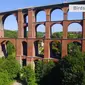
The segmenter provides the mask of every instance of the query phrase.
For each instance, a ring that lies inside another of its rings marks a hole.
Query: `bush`
[[[36,76],[36,80],[38,84],[39,85],[47,85],[47,83],[49,79],[51,76],[49,76],[52,70],[55,66],[55,63],[52,61],[46,62],[39,60],[36,62],[35,68]]]
[[[10,79],[7,71],[2,71],[4,72],[0,72],[0,85],[9,85],[10,81]]]
[[[7,56],[9,57],[3,61],[4,62],[0,64],[0,71],[3,70],[3,71],[7,71],[9,75],[10,79],[12,79],[16,78],[18,73],[19,73],[20,69],[20,65],[18,63],[15,59],[15,58],[10,57],[12,56]]]
[[[33,69],[32,69],[30,65],[28,66],[26,66],[22,68],[21,73],[21,78],[23,81],[24,79],[27,84],[28,85],[38,85],[36,84],[35,73]]]
[[[62,74],[61,78],[62,76],[62,85],[83,85],[84,82],[84,85],[85,85],[84,80],[85,76],[85,72],[84,68],[85,64],[84,59],[84,55],[80,52],[76,52],[74,56],[69,55],[63,59],[61,59],[60,64],[60,69]]]

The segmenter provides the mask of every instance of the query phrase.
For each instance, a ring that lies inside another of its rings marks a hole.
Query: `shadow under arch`
[[[16,57],[16,49],[14,45],[9,41],[5,41],[1,43],[1,48],[4,56],[7,57],[11,55],[12,57]]]
[[[62,47],[61,49],[61,43],[58,41],[54,41],[50,42],[50,57],[52,58],[61,59],[61,51]]]
[[[35,56],[43,58],[44,56],[44,42],[39,40],[38,40],[34,42],[35,52]]]
[[[23,56],[27,56],[27,42],[23,41],[22,42],[22,52]]]

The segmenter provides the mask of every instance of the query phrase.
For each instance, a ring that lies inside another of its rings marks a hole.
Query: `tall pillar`
[[[4,28],[2,19],[3,15],[0,15],[0,38],[3,38],[4,36]]]
[[[85,52],[85,40],[82,40],[82,52]]]
[[[45,40],[44,43],[44,58],[48,58],[49,60],[50,56],[50,42],[47,40]]]
[[[34,57],[35,55],[34,42],[34,40],[28,40],[28,49],[29,49],[27,53],[28,55],[28,57]]]
[[[63,39],[67,39],[67,35],[68,29],[68,21],[63,21]]]
[[[17,39],[16,42],[16,58],[18,62],[22,65],[22,45],[21,40]]]
[[[64,40],[62,40],[62,58],[66,56],[67,54],[67,42]]]
[[[2,50],[2,45],[0,43],[0,58],[4,56],[4,54]]]
[[[50,9],[46,9],[45,12],[46,10],[46,26],[45,30],[46,28],[45,34],[45,38],[50,38],[51,34],[50,36],[51,33],[50,22],[51,17],[50,19]]]
[[[62,9],[64,14],[63,18],[64,16],[64,20],[68,20],[67,19],[68,14],[67,16],[68,12],[68,7],[63,7]]]
[[[50,16],[51,9],[47,9],[45,10],[46,14],[46,21],[51,21],[51,16],[50,18],[51,14]]]
[[[24,36],[24,23],[23,14],[21,9],[19,9],[18,12],[18,38],[23,38]]]
[[[35,31],[34,18],[34,13],[33,9],[29,9],[28,12],[28,23],[29,21],[28,26],[29,32],[28,30],[29,34],[28,32],[28,38],[34,38],[35,37],[35,33],[34,35]]]
[[[84,40],[85,38],[85,20],[83,20],[82,32],[83,38]]]
[[[85,19],[85,12],[83,12],[83,19]]]

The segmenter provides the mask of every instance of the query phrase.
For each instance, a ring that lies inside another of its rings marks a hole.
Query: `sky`
[[[0,12],[10,11],[11,10],[15,10],[21,8],[31,7],[36,6],[41,6],[45,5],[54,4],[62,3],[65,1],[63,0],[1,0],[0,3]],[[17,23],[15,17],[12,15],[10,15],[10,16],[6,18],[4,26],[5,29],[12,30],[16,30],[17,28]],[[59,20],[62,20],[63,14],[62,16],[62,11],[58,10],[57,11],[55,10],[52,14],[52,19],[53,21],[61,19]],[[70,19],[74,18],[72,19],[77,18],[81,19],[82,15],[81,17],[81,13],[76,13],[78,14],[74,13],[75,14],[71,13],[70,13],[68,18]],[[45,17],[46,19],[45,14],[46,13],[42,12],[40,14],[39,12],[37,19],[38,17],[38,21],[43,20],[45,21]],[[53,32],[56,31],[56,28],[60,28],[57,30],[60,31],[62,30],[62,26],[58,24],[58,25],[53,26],[53,29],[55,30],[52,30]],[[73,28],[74,31],[76,29],[74,29],[76,26],[77,30],[77,31],[82,29],[79,29],[82,27],[76,24],[75,24],[73,25],[69,28],[69,29]],[[40,31],[44,32],[46,30],[44,29],[45,27],[41,25],[42,26],[37,27],[41,29],[37,30]],[[75,1],[80,1],[78,0],[66,0],[70,2]],[[74,28],[73,27],[74,25]]]

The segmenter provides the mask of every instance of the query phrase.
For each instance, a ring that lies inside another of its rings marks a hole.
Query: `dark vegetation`
[[[75,42],[69,44],[68,47],[68,56],[66,56],[66,57],[62,59],[60,57],[59,62],[54,62],[51,60],[50,59],[48,63],[46,60],[42,61],[42,60],[35,61],[35,70],[32,69],[31,65],[25,66],[22,67],[22,69],[17,61],[16,62],[15,55],[15,49],[13,45],[9,42],[8,41],[7,47],[8,57],[4,58],[6,57],[0,58],[0,85],[10,85],[10,82],[13,82],[15,80],[19,80],[25,83],[23,84],[26,85],[85,85],[85,54],[80,52],[81,48],[81,45],[79,43]],[[62,51],[60,51],[61,46],[58,42],[54,42],[52,45],[52,50],[54,53],[56,57],[56,52],[58,53]],[[10,34],[10,31],[4,31],[6,32],[5,36],[8,37],[12,37],[16,38],[18,36],[15,36],[15,32],[12,34]],[[52,36],[54,37],[53,38],[57,37],[57,34],[56,34]],[[60,46],[57,48],[55,47]]]

